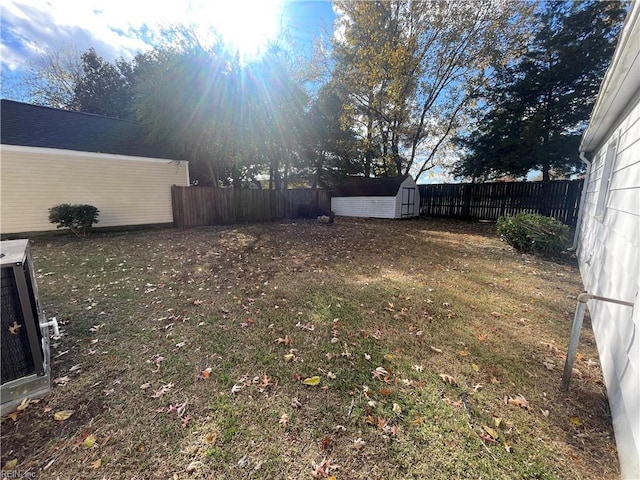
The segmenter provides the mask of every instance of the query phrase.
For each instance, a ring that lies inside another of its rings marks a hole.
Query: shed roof
[[[169,153],[147,143],[145,132],[141,126],[132,122],[98,115],[34,105],[3,99],[0,104],[0,138],[2,144],[89,152],[155,158],[172,158]]]
[[[408,175],[403,176],[370,178],[371,177],[350,177],[349,180],[340,185],[336,189],[336,196],[342,197],[365,196],[396,196],[401,184],[408,178],[412,178]]]

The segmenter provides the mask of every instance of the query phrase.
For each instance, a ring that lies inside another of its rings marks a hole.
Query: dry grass
[[[308,221],[95,235],[89,239],[60,238],[38,239],[33,247],[41,295],[48,315],[63,321],[65,335],[52,348],[52,377],[67,380],[54,385],[51,395],[2,423],[2,464],[17,458],[17,469],[38,472],[42,478],[79,479],[255,478],[278,479],[335,478],[339,479],[474,478],[613,478],[619,474],[606,397],[592,334],[585,328],[570,393],[558,391],[576,296],[582,289],[573,261],[555,262],[518,254],[497,240],[493,225],[430,220],[376,221],[341,219],[331,227]],[[54,421],[55,411],[73,410],[67,421]],[[304,385],[305,378],[320,377],[318,386]]]

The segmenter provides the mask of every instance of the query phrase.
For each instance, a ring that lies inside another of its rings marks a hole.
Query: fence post
[[[463,206],[462,215],[464,219],[470,219],[470,207],[472,195],[472,190],[473,184],[465,184],[463,187]]]
[[[566,219],[566,223],[571,226],[575,226],[576,224],[578,211],[580,206],[578,200],[580,197],[581,192],[584,187],[584,180],[578,180],[573,182],[569,182],[567,195],[565,202],[565,208],[567,212]]]

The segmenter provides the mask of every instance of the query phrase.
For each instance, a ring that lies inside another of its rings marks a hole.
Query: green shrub
[[[559,253],[567,246],[569,238],[569,227],[563,224],[555,219],[535,214],[529,214],[521,213],[514,216],[504,216],[498,219],[497,226],[497,232],[501,239],[518,250],[525,252],[530,252],[547,254],[552,253]]]
[[[69,228],[77,237],[87,237],[91,231],[93,224],[98,223],[97,217],[100,211],[95,207],[90,205],[80,205],[60,204],[49,209],[49,222],[57,224],[56,228]]]

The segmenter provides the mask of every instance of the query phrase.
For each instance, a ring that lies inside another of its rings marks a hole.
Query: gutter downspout
[[[580,150],[579,155],[580,160],[586,165],[586,172],[583,185],[579,207],[578,215],[572,246],[568,250],[572,252],[576,250],[578,245],[578,239],[582,221],[583,213],[583,207],[586,196],[587,189],[591,171],[591,162],[586,157],[586,152]]]

